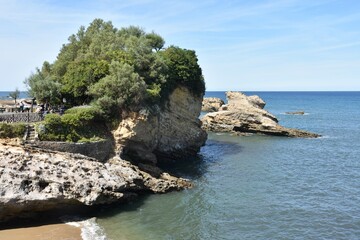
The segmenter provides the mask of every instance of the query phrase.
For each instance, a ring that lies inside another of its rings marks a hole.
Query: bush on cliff
[[[0,123],[0,138],[10,138],[23,137],[25,133],[26,129],[26,125],[22,123],[16,123],[10,124],[4,123]]]
[[[162,57],[163,56],[168,67],[167,74],[167,80],[163,87],[163,96],[166,96],[172,92],[177,85],[182,85],[186,87],[194,94],[200,96],[204,94],[205,90],[205,86],[204,79],[202,75],[202,71],[198,64],[198,60],[195,51],[191,50],[182,49],[178,47],[172,46],[161,52]]]
[[[65,114],[61,116],[57,114],[50,114],[46,115],[43,124],[44,131],[39,131],[39,137],[41,140],[54,141],[82,142],[95,141],[103,139],[107,133],[103,123],[99,122],[99,117],[98,112],[93,108],[85,107],[80,107],[67,110]]]
[[[132,26],[118,29],[113,26],[111,22],[106,22],[100,19],[96,19],[86,28],[81,26],[76,34],[70,36],[67,43],[63,45],[56,59],[52,64],[45,61],[41,69],[36,69],[25,82],[29,88],[29,93],[40,101],[52,104],[58,104],[65,97],[67,106],[73,106],[93,103],[107,119],[119,115],[116,113],[126,108],[132,110],[147,106],[163,103],[178,85],[183,85],[199,96],[204,94],[205,86],[198,60],[194,51],[172,46],[164,49],[165,40],[155,32],[147,33],[141,28]]]

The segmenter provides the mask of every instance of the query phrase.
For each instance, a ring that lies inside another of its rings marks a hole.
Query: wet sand
[[[27,240],[31,239],[38,240],[82,240],[81,235],[81,228],[61,223],[59,224],[53,224],[34,227],[23,228],[19,228],[4,230],[0,230],[0,239],[9,240]]]

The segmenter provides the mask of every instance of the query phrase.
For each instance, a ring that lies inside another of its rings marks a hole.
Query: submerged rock
[[[230,132],[240,134],[258,133],[270,135],[294,137],[305,137],[312,138],[319,137],[320,135],[296,129],[287,128],[278,124],[278,120],[275,116],[263,109],[266,103],[258,96],[251,96],[249,97],[242,93],[238,92],[226,92],[226,96],[228,100],[228,104],[221,106],[218,112],[208,113],[201,119],[203,129],[215,132]]]
[[[58,152],[0,144],[0,221],[4,221],[14,217],[25,216],[36,212],[56,209],[60,209],[65,206],[78,205],[90,206],[100,204],[107,204],[129,199],[144,191],[162,193],[173,190],[178,190],[191,187],[191,183],[185,179],[177,178],[158,170],[156,178],[128,162],[116,157],[112,158],[105,164],[83,155]]]
[[[285,112],[285,114],[292,115],[303,115],[306,113],[303,111],[296,111],[294,112]]]
[[[214,112],[218,111],[220,107],[224,104],[224,101],[222,99],[214,97],[209,97],[211,98],[204,98],[202,102],[202,106],[201,111],[206,112]]]

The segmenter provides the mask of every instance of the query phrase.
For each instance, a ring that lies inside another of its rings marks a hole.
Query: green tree
[[[107,116],[118,113],[122,108],[130,108],[134,107],[139,106],[146,93],[146,85],[139,75],[140,74],[135,73],[133,67],[126,63],[119,62],[113,61],[110,66],[110,73],[105,77],[95,84],[90,87],[89,93],[97,99],[95,105],[99,107]]]
[[[118,29],[113,26],[111,22],[106,22],[101,19],[94,19],[88,27],[81,26],[76,34],[71,35],[61,49],[54,63],[45,62],[40,70],[38,69],[25,80],[31,95],[42,101],[59,102],[60,97],[65,97],[69,105],[87,104],[92,101],[109,116],[113,111],[117,112],[124,108],[128,108],[154,104],[166,99],[173,89],[180,84],[187,87],[195,93],[202,96],[205,88],[201,70],[198,64],[196,55],[194,51],[174,47],[164,48],[165,41],[162,37],[154,32],[146,33],[142,28],[134,26]]]
[[[200,96],[204,94],[205,90],[205,84],[201,69],[198,64],[198,60],[195,51],[179,48],[180,47],[171,46],[161,53],[165,60],[166,64],[168,68],[166,82],[165,86],[163,87],[163,91],[170,92],[179,84],[185,86],[194,93]]]
[[[151,33],[145,35],[145,36],[148,41],[149,45],[156,51],[157,51],[161,50],[164,46],[165,42],[163,38],[159,35],[153,32]]]
[[[97,82],[108,74],[109,68],[109,63],[104,60],[95,61],[97,60],[83,60],[81,61],[76,61],[72,62],[68,65],[66,73],[63,77],[63,81],[62,92],[72,96],[69,100],[70,100],[72,105],[80,105],[85,103],[89,103],[92,99],[87,93],[89,87],[93,84]]]
[[[25,83],[29,88],[29,94],[31,97],[35,97],[38,101],[53,104],[59,103],[60,101],[61,94],[60,93],[61,88],[61,84],[54,79],[54,78],[55,77],[50,75],[45,77],[39,69],[36,69],[36,73],[32,73],[26,80],[25,78]]]
[[[15,101],[19,98],[20,94],[20,90],[19,92],[18,88],[16,88],[15,91],[10,93],[9,96],[10,97],[13,99],[14,99],[15,103],[15,106],[17,102]]]

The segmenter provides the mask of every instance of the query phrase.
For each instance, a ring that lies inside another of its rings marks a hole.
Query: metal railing
[[[0,113],[0,122],[12,123],[21,122],[28,122],[26,123],[33,122],[38,122],[43,120],[44,119],[44,115],[41,113],[34,113],[27,112],[23,113]]]

